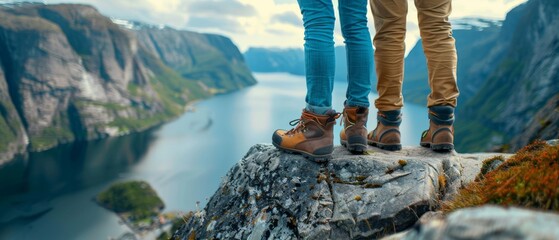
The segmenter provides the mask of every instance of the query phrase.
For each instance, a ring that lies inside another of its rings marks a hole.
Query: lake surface
[[[232,93],[219,96],[197,103],[195,112],[188,112],[173,121],[151,130],[121,137],[63,145],[41,153],[31,153],[28,158],[16,160],[0,168],[0,239],[106,239],[119,236],[131,230],[120,223],[117,216],[94,203],[92,199],[112,183],[127,180],[145,180],[153,186],[166,204],[166,211],[187,211],[201,209],[217,189],[222,177],[236,162],[240,160],[251,146],[257,143],[270,143],[273,131],[278,128],[289,128],[289,121],[298,118],[304,105],[305,89],[304,77],[278,73],[274,74],[254,74],[259,83],[255,86]],[[403,122],[401,126],[403,145],[417,145],[422,131],[428,126],[427,111],[425,107],[409,104],[405,106]],[[345,97],[346,83],[336,81],[333,97],[336,110],[341,111]],[[375,127],[376,110],[371,109],[369,131]],[[338,134],[341,128],[338,123],[335,128],[335,144],[339,145]],[[370,94],[371,103],[377,96]]]

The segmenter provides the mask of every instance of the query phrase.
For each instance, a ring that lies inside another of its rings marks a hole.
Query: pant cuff
[[[313,106],[307,103],[306,108],[306,110],[316,114],[323,115],[325,115],[328,111],[332,109],[332,107],[321,107]]]

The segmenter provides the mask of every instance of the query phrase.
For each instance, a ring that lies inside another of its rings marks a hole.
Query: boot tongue
[[[325,125],[332,121],[334,121],[338,118],[340,114],[335,111],[336,110],[330,109],[323,115],[316,114],[309,111],[304,111],[302,117],[303,119],[312,120],[320,124]]]

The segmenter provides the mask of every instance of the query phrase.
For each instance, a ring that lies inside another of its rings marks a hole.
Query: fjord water
[[[40,153],[31,153],[27,159],[19,159],[0,168],[0,239],[106,239],[110,237],[117,237],[130,230],[120,223],[117,216],[94,203],[93,197],[112,183],[127,180],[145,180],[153,186],[166,204],[166,210],[187,211],[201,209],[217,188],[226,171],[240,160],[250,147],[257,143],[270,143],[273,130],[277,128],[289,128],[288,122],[299,117],[304,104],[305,88],[304,77],[278,73],[276,74],[255,74],[259,83],[255,86],[232,93],[218,96],[196,103],[195,111],[186,113],[173,121],[145,132],[101,140],[68,144]],[[408,103],[404,109],[404,119],[401,127],[403,145],[417,145],[422,131],[428,124],[426,108]],[[336,81],[333,97],[336,110],[341,111],[347,83]],[[376,123],[374,107],[369,116],[369,130],[373,129]],[[335,125],[335,144],[339,145],[338,133],[342,126]],[[377,97],[371,94],[371,102]]]

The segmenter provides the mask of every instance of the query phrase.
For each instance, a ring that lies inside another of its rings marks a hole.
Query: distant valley
[[[12,158],[15,154],[48,149],[62,143],[87,140],[129,133],[142,130],[173,118],[184,112],[185,106],[195,100],[253,85],[256,81],[247,67],[240,52],[229,38],[212,34],[205,34],[112,19],[102,15],[94,8],[88,5],[70,4],[48,5],[34,3],[0,4],[0,137],[0,164]]]

